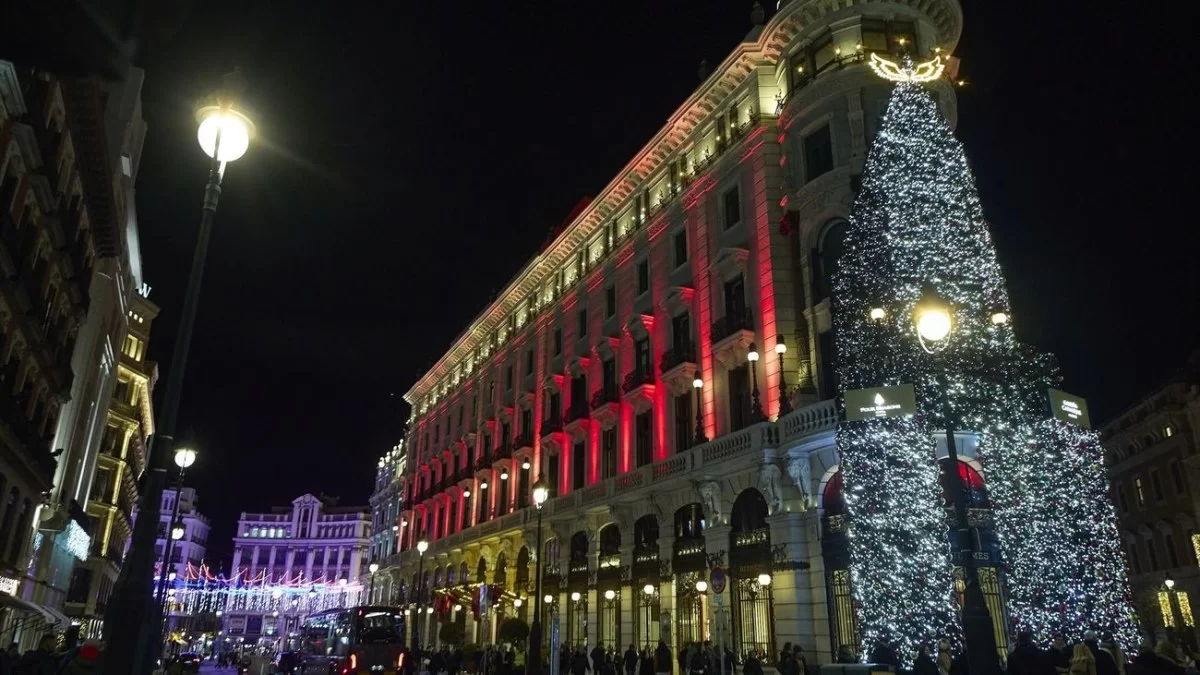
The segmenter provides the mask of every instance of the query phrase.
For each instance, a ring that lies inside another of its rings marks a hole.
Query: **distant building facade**
[[[298,631],[301,620],[317,607],[339,606],[360,601],[360,579],[367,575],[367,554],[371,531],[370,509],[365,506],[337,506],[334,499],[305,494],[293,501],[290,507],[275,507],[270,513],[242,513],[235,536],[230,586],[243,589],[243,596],[261,593],[259,600],[225,602],[223,621],[227,635],[248,642],[266,643],[280,648],[285,637]]]
[[[61,629],[69,622],[62,610],[77,564],[89,558],[96,532],[85,511],[97,459],[108,400],[115,385],[115,356],[127,330],[126,311],[142,284],[132,188],[144,133],[140,107],[141,71],[133,70],[125,80],[103,83],[94,78],[59,79],[50,74],[0,61],[0,318],[0,594],[0,628],[16,627],[13,637],[27,646],[49,627]]]
[[[1116,505],[1130,571],[1132,591],[1142,624],[1158,630],[1179,630],[1194,635],[1195,622],[1191,603],[1200,601],[1200,459],[1200,352],[1169,382],[1106,424],[1102,430],[1113,500]],[[1168,579],[1175,585],[1173,589],[1166,588]]]
[[[370,500],[371,512],[371,529],[369,549],[369,561],[383,565],[387,558],[399,551],[401,513],[408,476],[404,439],[379,459],[375,484]],[[392,576],[386,572],[378,575],[373,584],[369,580],[364,582],[373,592],[371,602],[386,604],[393,602],[394,592]]]

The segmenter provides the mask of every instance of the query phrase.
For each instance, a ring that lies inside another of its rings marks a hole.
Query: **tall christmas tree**
[[[1058,377],[1051,359],[1019,343],[1013,334],[1006,288],[964,151],[920,80],[934,78],[931,66],[883,64],[882,73],[898,81],[867,162],[860,194],[854,204],[835,286],[835,321],[839,375],[843,389],[913,383],[919,412],[915,417],[841,424],[837,437],[852,524],[850,540],[852,579],[865,651],[881,638],[894,644],[906,661],[919,645],[958,639],[959,627],[935,435],[951,425],[978,433],[980,461],[990,492],[1003,552],[1011,622],[1039,631],[1099,628],[1134,637],[1124,569],[1096,435],[1046,418],[1045,394]],[[952,332],[940,350],[928,350],[913,331],[913,309],[929,290],[952,306]]]

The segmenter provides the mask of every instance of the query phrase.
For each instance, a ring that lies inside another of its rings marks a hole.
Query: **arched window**
[[[463,561],[460,565],[459,570],[459,584],[466,585],[470,583],[470,577],[469,568],[467,562]]]
[[[730,569],[732,582],[733,626],[735,653],[759,652],[765,655],[764,662],[773,663],[775,654],[772,584],[759,584],[759,575],[772,573],[770,531],[767,525],[768,506],[762,494],[756,488],[747,488],[738,495],[731,511]]]
[[[497,557],[496,566],[494,574],[494,583],[502,586],[506,585],[507,561],[506,556],[504,552],[500,552]]]
[[[599,555],[603,557],[619,555],[621,543],[621,535],[619,527],[613,523],[601,529],[599,543]]]
[[[640,518],[635,522],[634,529],[634,538],[635,550],[656,550],[658,546],[659,532],[658,522],[656,516],[652,515],[648,515]]]
[[[674,513],[675,533],[675,539],[693,539],[702,537],[705,526],[705,520],[701,504],[697,503],[691,503],[680,508]]]
[[[486,575],[487,567],[486,560],[481,557],[478,562],[476,572],[476,581],[479,583],[486,583]]]
[[[441,568],[436,568],[434,572],[433,583],[433,588],[442,588],[443,572]]]
[[[587,560],[588,546],[588,539],[585,532],[581,531],[576,533],[571,537],[570,548],[570,560],[573,566],[580,563],[586,564]]]
[[[528,547],[522,546],[518,554],[517,565],[516,581],[518,588],[524,589],[528,586],[530,579],[530,553]]]
[[[446,587],[452,587],[456,584],[457,578],[456,570],[452,564],[447,565],[446,572]]]
[[[826,517],[844,515],[846,511],[844,492],[843,474],[839,469],[826,483],[822,493],[822,502],[823,512]]]
[[[844,250],[844,242],[846,234],[847,222],[841,219],[837,219],[826,224],[820,236],[814,258],[816,272],[814,301],[818,302],[830,296],[833,288],[833,278]]]
[[[769,512],[765,499],[757,489],[750,488],[743,491],[735,501],[731,513],[731,525],[734,534],[748,532],[767,528],[766,518]]]

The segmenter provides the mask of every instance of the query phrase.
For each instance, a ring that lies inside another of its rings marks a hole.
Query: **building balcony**
[[[718,319],[711,326],[711,341],[715,345],[742,332],[749,332],[753,334],[754,326],[752,315],[748,310],[743,312],[729,314]]]
[[[693,386],[693,382],[697,369],[697,360],[694,345],[688,344],[671,348],[664,353],[660,361],[661,380],[673,396],[678,396],[690,392]]]
[[[492,459],[493,462],[507,459],[511,459],[513,452],[513,446],[511,442],[505,443],[494,449]]]
[[[713,355],[714,359],[728,369],[740,366],[745,360],[749,345],[753,343],[755,338],[753,320],[749,311],[728,315],[717,320],[712,326],[711,338]]]
[[[563,433],[563,420],[560,414],[553,414],[543,419],[540,428],[540,437],[544,439]]]
[[[602,387],[592,395],[590,403],[593,417],[601,424],[614,423],[619,415],[621,399],[615,384],[609,384]]]
[[[653,370],[649,367],[644,370],[636,369],[628,374],[624,379],[622,387],[625,399],[636,411],[641,412],[644,407],[652,407],[656,385]]]
[[[528,429],[522,431],[516,438],[513,443],[515,451],[532,450],[534,443],[534,438],[532,429]]]

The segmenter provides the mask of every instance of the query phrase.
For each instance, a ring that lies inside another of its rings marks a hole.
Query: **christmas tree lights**
[[[890,641],[907,663],[918,645],[933,645],[939,637],[957,641],[960,632],[934,434],[952,425],[979,437],[979,458],[992,498],[1012,624],[1042,634],[1059,629],[1074,637],[1087,628],[1115,631],[1127,645],[1134,637],[1125,570],[1097,438],[1092,432],[1046,418],[1045,393],[1059,379],[1051,359],[1019,343],[1014,336],[1007,292],[965,154],[933,100],[916,81],[923,79],[907,59],[902,66],[876,68],[898,81],[867,162],[834,282],[837,363],[843,389],[913,383],[919,414],[909,419],[843,423],[837,432],[849,512],[852,579],[865,653],[880,639]],[[924,350],[912,326],[913,310],[927,288],[951,304],[954,330],[935,354]]]

